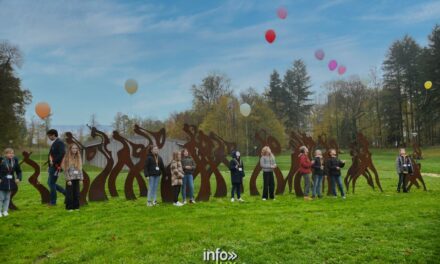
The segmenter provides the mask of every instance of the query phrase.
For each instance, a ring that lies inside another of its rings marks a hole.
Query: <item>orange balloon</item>
[[[41,103],[36,104],[35,109],[36,114],[42,119],[44,119],[48,117],[50,115],[51,109],[48,103],[44,102],[39,102]]]

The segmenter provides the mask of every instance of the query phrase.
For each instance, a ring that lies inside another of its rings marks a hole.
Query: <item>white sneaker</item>
[[[154,206],[153,205],[153,203],[149,202],[147,202],[147,206],[150,207]]]
[[[343,195],[342,199],[346,199],[345,195],[344,197]]]
[[[184,204],[179,203],[181,202],[177,202],[172,204],[175,206],[178,206],[179,207],[183,205]]]
[[[3,214],[3,216],[7,217],[9,215],[7,211],[4,211]]]
[[[245,201],[241,198],[239,198],[238,200],[239,202],[243,202]]]
[[[156,201],[154,201],[153,204],[154,206],[158,206],[160,204]]]
[[[180,201],[176,202],[181,205],[179,206],[183,206],[185,204],[180,202]]]
[[[234,202],[236,200],[233,198],[231,198],[231,202]]]
[[[188,203],[185,201],[183,201],[183,204],[186,205]]]
[[[189,201],[191,202],[189,203],[196,204],[196,202],[194,199]]]
[[[73,210],[71,209],[69,210],[67,211],[69,212],[73,212]]]
[[[261,200],[265,201],[268,199],[264,198]]]

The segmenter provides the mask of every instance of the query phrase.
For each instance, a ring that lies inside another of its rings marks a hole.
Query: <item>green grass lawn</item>
[[[384,193],[372,189],[361,178],[357,183],[355,195],[349,193],[346,200],[325,197],[320,200],[306,201],[297,198],[286,190],[284,195],[277,196],[275,201],[261,201],[260,197],[248,196],[248,178],[256,162],[255,158],[247,158],[247,174],[245,186],[244,203],[231,203],[229,198],[213,198],[209,201],[181,207],[165,204],[152,208],[145,207],[145,197],[134,201],[125,201],[122,188],[125,174],[120,175],[118,185],[121,198],[112,198],[106,202],[94,202],[75,212],[66,212],[60,200],[58,207],[50,208],[40,204],[39,193],[27,182],[28,172],[14,200],[19,209],[6,218],[0,218],[0,263],[78,263],[82,262],[99,263],[203,263],[203,251],[219,249],[233,251],[238,255],[237,263],[440,263],[440,177],[424,177],[428,191],[413,188],[409,194],[395,193],[397,178],[394,169],[395,150],[373,150],[373,157],[380,176]],[[424,150],[425,159],[421,161],[423,172],[440,173],[440,148]],[[277,158],[278,163],[286,175],[290,164],[290,157],[285,155]],[[341,156],[348,162],[344,175],[351,159],[346,155]],[[229,187],[229,172],[223,172]],[[47,175],[43,173],[40,181],[45,183]],[[196,181],[196,190],[200,184],[199,177]],[[262,184],[260,175],[258,185],[260,189]],[[212,180],[213,193],[216,185]],[[90,172],[90,174],[96,175],[99,171]]]

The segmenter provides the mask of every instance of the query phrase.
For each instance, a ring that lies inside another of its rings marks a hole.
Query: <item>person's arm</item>
[[[160,170],[161,170],[163,175],[166,176],[166,172],[165,167],[163,161],[163,160],[159,155],[159,164]]]
[[[264,156],[263,156],[261,157],[260,158],[260,167],[264,169],[267,169],[269,167],[265,165],[264,160]]]
[[[342,168],[345,166],[345,162],[344,162],[340,160],[338,160],[339,165],[338,163],[339,166],[337,167]]]
[[[144,168],[144,176],[147,177],[149,176],[149,168],[148,170],[150,161],[150,156],[148,155],[145,161]]]
[[[17,158],[15,158],[15,170],[17,177],[18,180],[21,181],[22,181],[22,172],[19,162]]]
[[[235,172],[236,171],[236,167],[237,165],[235,161],[234,160],[230,160],[229,167],[229,168],[231,172]]]
[[[63,142],[62,141],[58,141],[53,143],[57,145],[54,146],[53,158],[53,162],[54,166],[59,167],[60,167],[65,154],[65,146]]]
[[[401,173],[400,166],[400,159],[399,155],[396,159],[396,164],[395,162],[396,170],[396,171],[398,174]]]
[[[0,163],[0,182],[2,182],[7,173],[6,174],[6,169],[2,160]]]
[[[245,162],[241,161],[242,169],[242,174],[244,178],[245,176],[245,170],[244,163]]]

